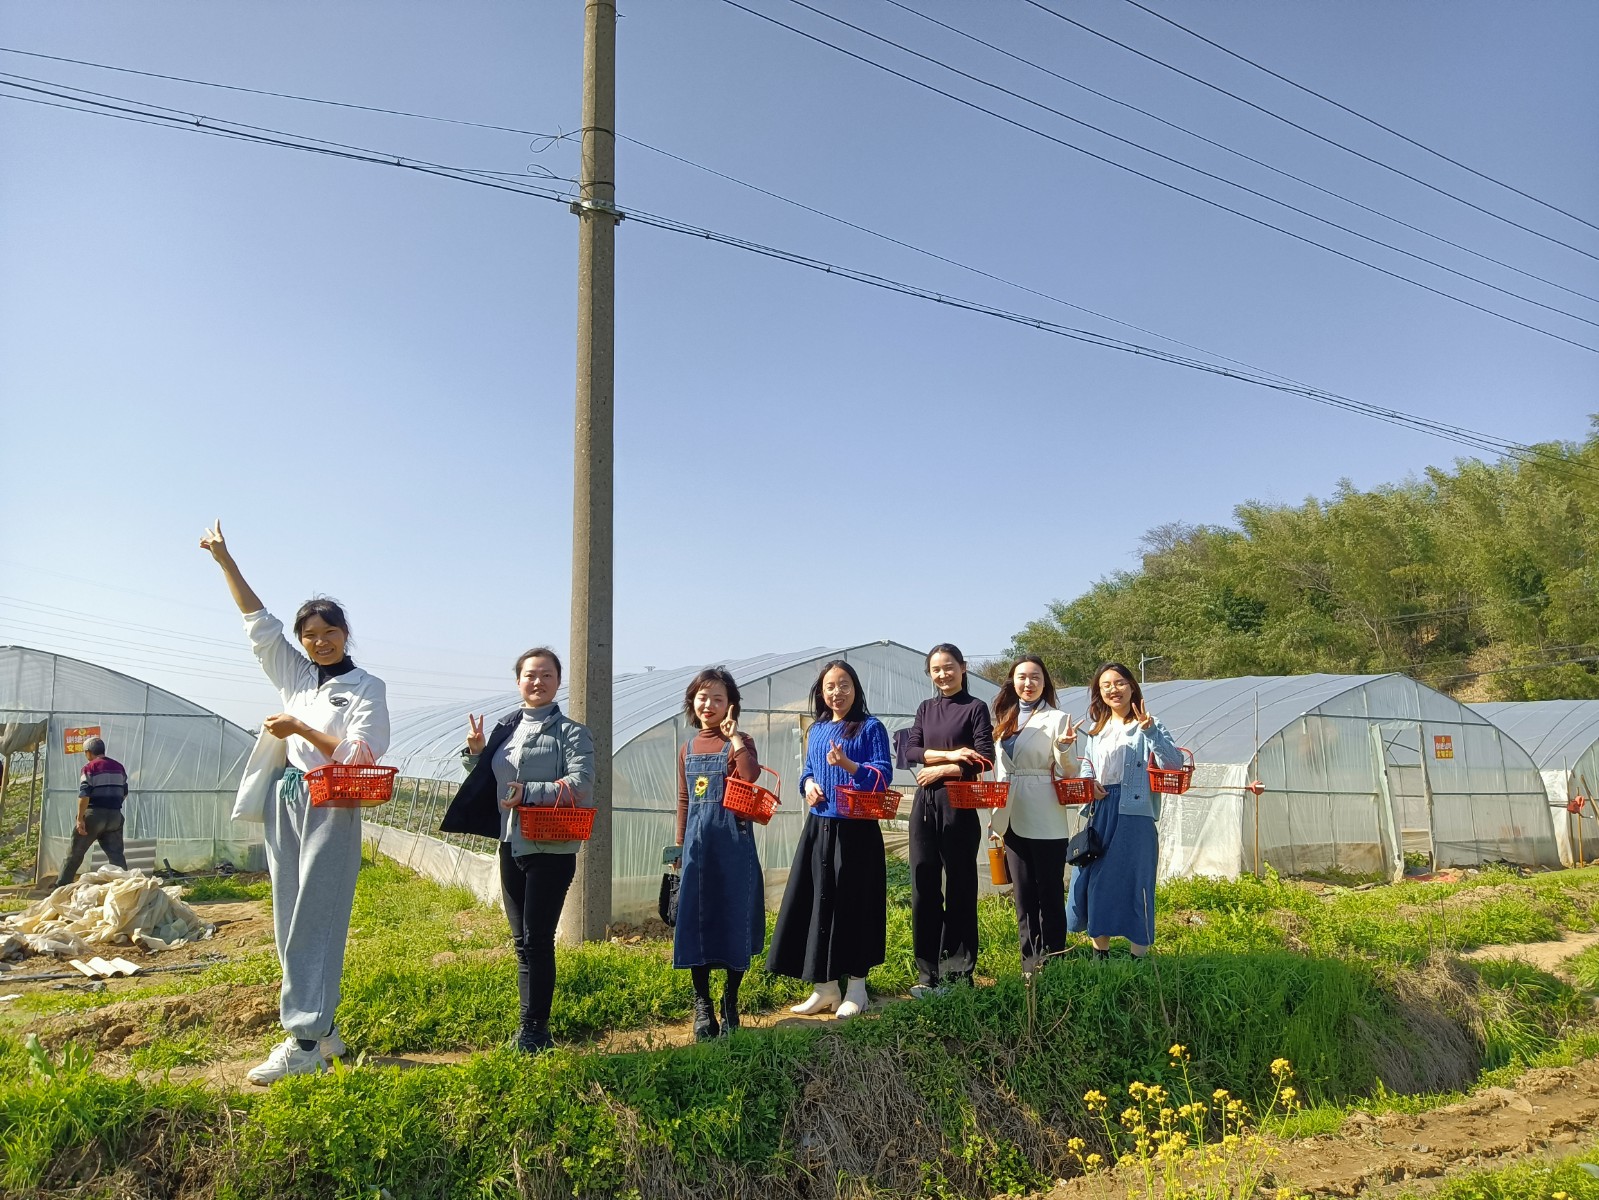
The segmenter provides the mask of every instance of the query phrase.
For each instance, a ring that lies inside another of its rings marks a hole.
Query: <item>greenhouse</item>
[[[779,775],[781,806],[757,836],[769,894],[781,889],[805,816],[797,789],[810,713],[808,695],[822,665],[831,659],[846,659],[859,673],[869,708],[892,732],[909,725],[920,702],[934,694],[921,651],[886,641],[842,649],[816,648],[725,663],[743,693],[741,725],[755,741],[762,763]],[[674,842],[677,752],[690,731],[683,709],[684,691],[701,666],[640,672],[616,677],[613,698],[613,920],[636,920],[653,912],[660,882],[662,848]],[[438,839],[435,832],[445,806],[463,777],[460,759],[470,713],[488,713],[489,725],[521,704],[514,689],[472,705],[452,704],[395,715],[391,747],[383,762],[401,769],[395,803],[369,817],[368,837],[387,853],[436,878],[454,879],[487,899],[498,893],[484,840],[469,838]],[[975,696],[991,701],[998,688],[973,673],[969,684]],[[908,773],[900,772],[896,784],[914,786]],[[564,686],[557,698],[565,706],[567,694]]]
[[[0,647],[0,743],[9,780],[31,774],[26,822],[7,814],[7,828],[22,824],[30,839],[37,836],[40,879],[57,872],[69,848],[76,816],[82,740],[93,735],[105,740],[108,755],[124,764],[129,774],[125,839],[155,841],[155,861],[167,860],[177,870],[196,870],[227,860],[241,869],[264,869],[261,825],[235,824],[230,815],[243,767],[255,739],[248,731],[193,702],[119,672],[73,658],[18,646]]]
[[[1595,810],[1593,785],[1599,782],[1599,700],[1554,700],[1550,701],[1472,704],[1471,708],[1495,724],[1526,750],[1541,771],[1562,861],[1569,865],[1585,865],[1599,857],[1599,814]],[[1580,796],[1588,801],[1580,815],[1569,812],[1567,804]]]
[[[1482,714],[1403,675],[1312,675],[1150,683],[1145,689],[1148,707],[1197,761],[1191,791],[1169,804],[1160,822],[1161,877],[1204,875],[1231,877],[1271,867],[1284,874],[1332,873],[1398,879],[1408,856],[1423,856],[1430,867],[1469,866],[1491,861],[1558,867],[1560,860],[1542,776],[1527,751]],[[1257,779],[1265,788],[1257,797],[1248,786]]]

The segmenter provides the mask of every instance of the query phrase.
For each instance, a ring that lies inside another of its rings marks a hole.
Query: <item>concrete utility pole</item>
[[[577,872],[562,923],[563,940],[570,944],[604,938],[611,913],[612,881],[612,823],[611,800],[613,655],[614,306],[615,156],[615,0],[586,0],[582,155],[580,197],[571,207],[580,220],[575,433],[572,600],[569,690],[571,716],[591,729],[596,757],[595,797],[597,808],[591,839],[578,855]]]

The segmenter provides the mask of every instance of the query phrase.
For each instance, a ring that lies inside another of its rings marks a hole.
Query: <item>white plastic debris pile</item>
[[[156,952],[209,937],[215,929],[179,898],[181,886],[164,887],[159,879],[143,872],[107,865],[78,878],[22,912],[0,920],[0,935],[15,933],[30,951],[57,955],[86,956],[94,946],[134,944]]]

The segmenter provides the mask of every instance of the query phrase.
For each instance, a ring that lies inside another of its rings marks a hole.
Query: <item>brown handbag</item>
[[[996,886],[1008,885],[1012,882],[1005,851],[1002,845],[996,841],[990,846],[988,853],[991,882]]]

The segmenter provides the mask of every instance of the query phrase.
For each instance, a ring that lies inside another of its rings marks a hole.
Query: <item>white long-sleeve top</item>
[[[288,763],[306,772],[331,762],[352,763],[374,763],[387,751],[390,739],[390,721],[384,682],[358,667],[318,685],[317,667],[287,638],[282,622],[263,609],[245,616],[244,621],[254,654],[283,703],[283,711],[304,721],[309,727],[341,738],[331,758],[303,738],[289,737],[286,747]]]
[[[1076,776],[1080,769],[1074,746],[1057,746],[1068,715],[1041,702],[1017,734],[1010,753],[996,736],[996,779],[1010,781],[1005,808],[992,810],[990,830],[1000,836],[1009,828],[1022,837],[1033,839],[1065,839],[1073,832],[1068,819],[1071,809],[1059,803],[1051,783],[1051,763],[1062,778]]]

